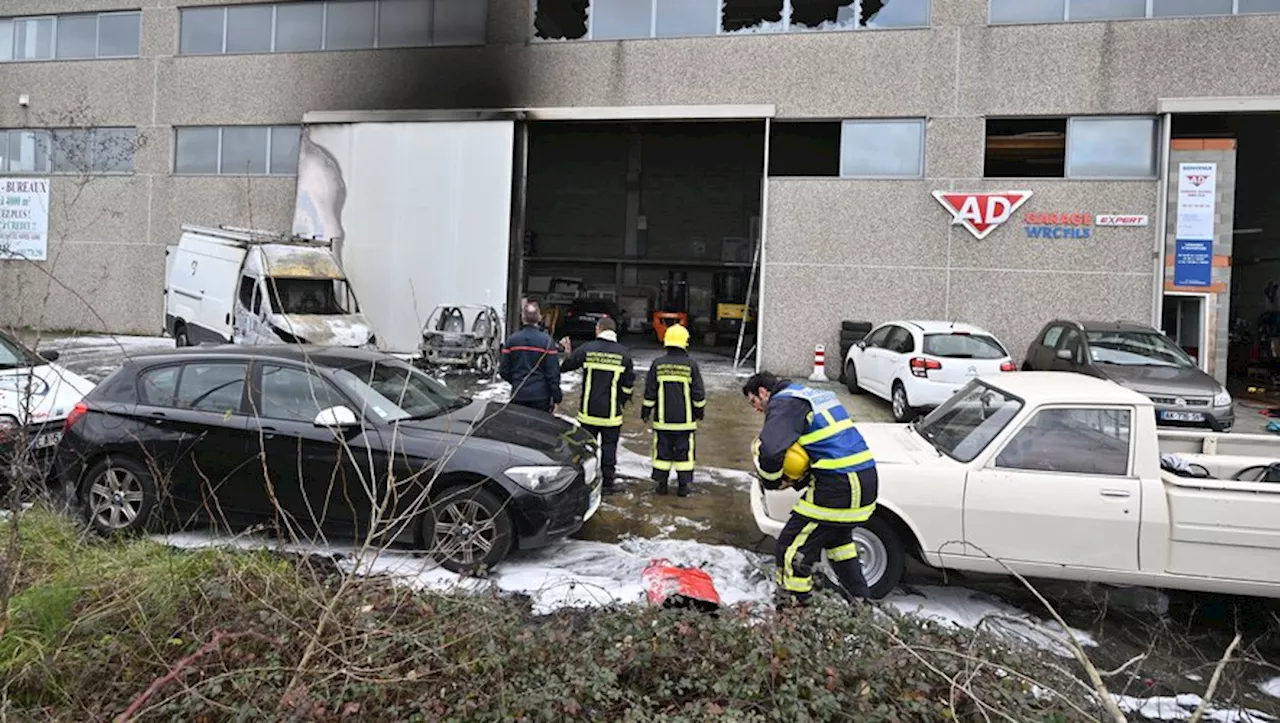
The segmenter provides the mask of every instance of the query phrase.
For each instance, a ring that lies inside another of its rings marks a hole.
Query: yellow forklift
[[[747,302],[748,294],[748,275],[745,270],[717,271],[713,277],[713,290],[716,310],[715,329],[717,337],[731,338],[736,337],[744,324],[749,328],[754,321],[754,315]]]

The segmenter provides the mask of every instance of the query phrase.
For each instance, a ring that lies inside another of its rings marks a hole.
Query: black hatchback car
[[[594,439],[574,425],[542,412],[460,396],[403,361],[374,351],[291,345],[246,347],[228,345],[195,347],[134,356],[93,390],[69,417],[59,452],[59,467],[95,528],[106,533],[137,531],[158,523],[269,521],[282,532],[330,531],[414,545],[454,572],[493,566],[514,550],[540,547],[576,532],[599,506],[600,476]]]

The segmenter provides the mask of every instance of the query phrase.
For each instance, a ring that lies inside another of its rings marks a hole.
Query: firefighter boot
[[[677,471],[678,490],[677,493],[679,497],[687,497],[689,494],[689,486],[692,480],[693,475],[692,471]]]
[[[657,485],[656,490],[657,494],[662,495],[668,495],[669,470],[655,469],[652,472],[652,478]]]

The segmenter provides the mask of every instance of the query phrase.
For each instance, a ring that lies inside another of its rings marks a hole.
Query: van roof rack
[[[212,227],[193,224],[182,224],[180,229],[184,232],[191,232],[250,243],[305,244],[314,245],[318,243],[332,243],[335,239],[316,236],[304,236],[296,234],[275,232],[267,230],[245,228],[227,225]]]

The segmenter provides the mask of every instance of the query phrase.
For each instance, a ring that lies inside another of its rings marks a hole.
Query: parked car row
[[[362,538],[372,529],[383,542],[400,542],[431,555],[449,570],[464,571],[493,566],[514,550],[544,546],[569,536],[597,511],[602,498],[597,442],[578,426],[542,412],[459,396],[409,363],[374,350],[298,345],[228,345],[191,347],[134,355],[97,385],[53,363],[57,352],[36,353],[0,332],[0,473],[9,468],[19,442],[73,491],[89,523],[103,534],[130,533],[196,521],[235,524],[265,522],[305,534],[318,531]]]
[[[1231,431],[1235,420],[1233,400],[1224,386],[1202,370],[1177,344],[1155,328],[1138,323],[1053,320],[1046,324],[1030,344],[1020,368],[1016,366],[1006,346],[991,333],[974,325],[940,321],[894,320],[873,327],[865,337],[848,345],[843,359],[842,378],[852,393],[868,392],[889,402],[896,422],[907,422],[947,401],[969,381],[981,375],[1018,370],[1073,372],[1108,380],[1141,393],[1154,403],[1154,412],[1160,425],[1205,428],[1215,431]]]

